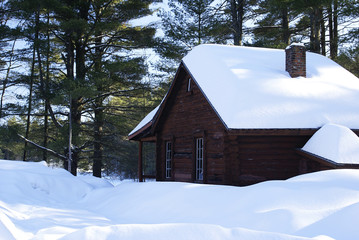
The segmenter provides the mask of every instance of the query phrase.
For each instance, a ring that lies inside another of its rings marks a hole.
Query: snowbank
[[[0,184],[0,200],[6,200],[10,202],[19,200],[15,197],[21,198],[24,202],[34,203],[35,200],[43,203],[45,199],[48,203],[61,201],[62,202],[72,202],[77,201],[82,198],[93,189],[90,185],[74,177],[67,170],[56,168],[52,169],[48,167],[45,162],[38,162],[6,161],[1,159],[0,170],[1,179]]]
[[[277,239],[281,240],[308,239],[327,240],[331,239],[346,240],[359,239],[359,231],[355,223],[359,212],[359,170],[333,170],[299,176],[285,181],[270,181],[247,187],[239,187],[170,182],[153,182],[143,183],[127,182],[114,187],[99,179],[88,177],[75,177],[61,169],[51,169],[43,163],[28,163],[12,161],[0,161],[0,239],[96,239],[157,240],[166,239],[176,240],[189,239],[204,240],[233,239],[260,240]]]
[[[338,163],[359,164],[359,137],[352,131],[349,128],[335,124],[326,124],[315,133],[305,145],[302,149],[306,151],[317,155]]]
[[[120,239],[133,240],[145,239],[148,240],[189,240],[191,239],[196,240],[200,239],[211,240],[238,240],[242,239],[247,240],[269,239],[278,240],[303,240],[311,238],[296,237],[283,234],[266,232],[262,232],[239,228],[233,228],[231,229],[222,227],[217,225],[201,224],[157,224],[145,225],[133,224],[131,225],[118,225],[106,227],[93,227],[85,228],[61,238],[61,240],[86,239],[89,240],[107,240],[111,239],[116,240]],[[328,240],[331,238],[322,237],[318,237],[317,240]]]

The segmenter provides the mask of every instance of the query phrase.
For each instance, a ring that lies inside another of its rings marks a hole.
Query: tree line
[[[327,56],[343,65],[358,76],[357,66],[359,26],[359,2],[354,0],[237,0],[197,0],[193,1],[185,0],[169,1],[170,11],[161,11],[162,25],[164,36],[157,50],[163,57],[167,57],[169,61],[174,59],[175,63],[180,61],[184,54],[194,46],[203,43],[216,43],[276,48],[284,48],[294,41],[304,43],[309,51]]]
[[[94,176],[101,177],[103,172],[121,174],[131,177],[136,175],[136,145],[127,141],[127,134],[143,116],[159,103],[164,95],[182,57],[195,46],[204,43],[215,43],[278,48],[284,48],[292,42],[303,42],[310,51],[328,56],[359,76],[359,37],[359,2],[352,0],[171,0],[166,1],[134,0],[0,0],[0,71],[1,89],[0,108],[1,134],[0,145],[3,159],[44,160],[50,163],[63,165],[75,175],[78,168],[92,171]],[[154,22],[138,19],[153,15],[160,19]]]

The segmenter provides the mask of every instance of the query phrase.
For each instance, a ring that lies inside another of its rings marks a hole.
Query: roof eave
[[[359,164],[340,163],[338,163],[334,161],[320,156],[304,150],[302,149],[296,149],[296,151],[298,154],[311,160],[313,160],[320,163],[333,168],[337,169],[350,168],[359,169]]]
[[[152,121],[149,122],[135,132],[129,135],[128,136],[128,140],[139,140],[138,136],[139,137],[142,134],[148,129],[152,126]]]
[[[269,136],[269,135],[276,136],[310,136],[314,134],[318,129],[316,128],[249,128],[245,129],[233,128],[229,128],[228,131],[229,135],[233,135],[254,136],[260,136],[264,135]]]
[[[264,135],[268,136],[272,135],[273,136],[312,136],[320,127],[316,128],[229,128],[228,130],[228,134],[231,135],[255,136],[260,136]],[[351,130],[359,136],[359,129],[351,129]]]

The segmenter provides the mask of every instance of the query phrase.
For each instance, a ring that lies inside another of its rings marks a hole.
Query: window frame
[[[172,177],[172,172],[173,148],[173,141],[165,141],[165,179],[171,179]]]
[[[198,181],[204,181],[204,137],[199,137],[195,138],[195,180]]]
[[[192,92],[192,79],[190,76],[187,81],[187,92]]]

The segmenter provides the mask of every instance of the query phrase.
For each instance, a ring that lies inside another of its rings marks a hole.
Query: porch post
[[[143,144],[142,141],[139,141],[139,151],[138,155],[139,153],[138,160],[138,178],[139,182],[143,182],[143,170],[142,161],[143,163],[142,158],[142,148]]]

